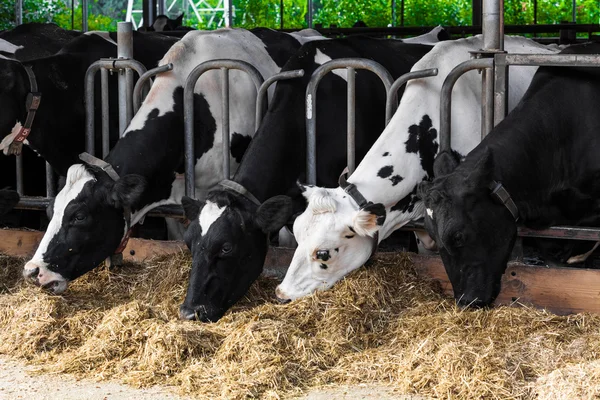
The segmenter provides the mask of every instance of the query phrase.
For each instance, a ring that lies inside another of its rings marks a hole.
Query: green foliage
[[[404,26],[433,26],[440,25],[451,26],[470,25],[472,18],[472,0],[405,0],[404,11]],[[398,9],[397,25],[400,26],[400,13]]]
[[[391,24],[392,13],[391,10],[391,1],[387,0],[323,0],[319,2],[315,1],[316,11],[314,18],[314,23],[320,23],[326,26],[335,25],[346,28],[351,27],[359,20],[364,22],[370,27],[386,27]]]
[[[106,15],[90,14],[89,12],[88,17],[88,30],[116,31],[117,27],[117,21]],[[55,15],[52,22],[54,22],[58,25],[66,29],[71,29],[71,9],[65,7],[65,10]],[[82,30],[82,7],[78,6],[75,10],[75,13],[73,21],[73,29],[78,30]]]

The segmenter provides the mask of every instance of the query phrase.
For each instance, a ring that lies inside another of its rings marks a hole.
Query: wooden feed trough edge
[[[563,315],[581,312],[588,312],[600,314],[600,270],[576,268],[553,268],[527,265],[519,262],[510,262],[502,280],[502,290],[495,304],[509,305],[514,304],[523,304],[539,308],[544,308],[557,314]],[[0,253],[18,257],[31,257],[43,236],[43,232],[26,230],[0,229]],[[182,251],[188,251],[185,243],[176,241],[160,241],[132,238],[123,253],[124,260],[141,262],[153,256],[171,254]],[[433,279],[439,282],[445,295],[452,296],[452,289],[440,257],[411,254],[417,273],[424,278]],[[270,248],[265,263],[265,275],[282,277],[292,258],[294,250],[285,248]],[[389,259],[397,253],[380,252],[375,255],[379,259]]]

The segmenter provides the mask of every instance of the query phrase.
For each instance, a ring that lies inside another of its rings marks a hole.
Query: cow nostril
[[[34,268],[36,269],[26,270],[24,271],[25,277],[29,279],[35,280],[37,277],[39,273],[39,268]]]
[[[182,305],[180,308],[179,316],[181,320],[185,320],[192,321],[197,319],[197,316],[195,311],[186,307]]]
[[[292,301],[288,297],[283,293],[279,287],[277,287],[275,291],[276,299],[280,304],[286,304]]]
[[[287,304],[291,302],[291,299],[284,299],[277,297],[277,301],[281,304]]]
[[[330,257],[329,251],[327,250],[318,250],[316,253],[316,257],[317,259],[321,259],[323,261],[327,261]]]

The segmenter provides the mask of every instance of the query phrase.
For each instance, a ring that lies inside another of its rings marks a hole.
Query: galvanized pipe
[[[94,128],[95,124],[94,103],[94,97],[95,93],[94,82],[96,72],[101,68],[108,69],[115,69],[132,68],[141,76],[147,71],[143,64],[135,60],[102,59],[91,64],[86,72],[84,85],[86,117],[86,152],[95,156],[95,135]]]
[[[128,105],[127,94],[131,77],[126,73],[120,71],[118,78],[119,125],[119,137],[123,134],[128,124],[128,115],[131,115],[132,110],[128,109]],[[133,41],[132,26],[131,22],[118,22],[117,31],[117,58],[122,59],[133,59]]]
[[[278,73],[266,79],[260,87],[258,91],[257,98],[255,118],[255,130],[258,130],[263,117],[267,109],[267,92],[271,85],[276,82],[280,80],[284,80],[302,77],[304,76],[304,70],[294,70],[290,71],[286,71]]]
[[[493,129],[494,125],[494,72],[495,68],[492,70],[484,69],[482,72],[482,99],[481,138],[482,140]]]
[[[307,184],[316,185],[316,95],[319,83],[325,75],[335,69],[349,68],[354,69],[363,69],[368,70],[376,74],[384,84],[386,92],[386,104],[390,103],[391,88],[393,83],[393,79],[390,73],[380,64],[372,60],[359,58],[342,58],[329,61],[317,68],[312,75],[306,90],[306,115],[307,151]],[[387,125],[392,115],[390,110],[386,109],[385,125]],[[348,110],[349,114],[352,111]],[[353,148],[355,143],[352,143]]]
[[[257,69],[245,61],[225,59],[218,59],[204,62],[193,69],[188,76],[184,88],[184,102],[183,106],[184,110],[184,149],[185,171],[185,194],[189,197],[195,197],[195,173],[194,169],[195,165],[194,138],[194,89],[198,80],[202,74],[213,69],[220,69],[224,68],[241,70],[247,73],[250,77],[255,85],[257,92],[264,81],[263,77]]]
[[[474,59],[466,61],[458,65],[449,73],[444,82],[441,90],[440,109],[440,151],[451,151],[451,112],[452,90],[456,82],[460,76],[469,71],[476,69],[492,68],[495,60],[491,58],[485,58],[483,59]]]
[[[50,198],[55,197],[57,193],[56,192],[55,176],[54,171],[51,166],[48,162],[45,163],[46,177],[46,196]]]
[[[438,71],[437,67],[432,69],[428,69],[416,71],[409,72],[401,76],[394,82],[390,88],[389,93],[386,100],[386,111],[389,115],[393,115],[395,113],[397,106],[397,93],[400,88],[410,80],[434,76],[438,75]]]
[[[503,16],[504,4],[504,0],[483,0],[482,24],[482,28],[484,44],[484,50],[488,50],[503,51],[504,49],[503,43],[504,27],[504,21]]]
[[[230,103],[229,94],[229,69],[222,67],[221,70],[221,85],[222,91],[221,96],[222,128],[222,145],[223,167],[223,179],[230,179],[230,156],[229,158],[230,150],[230,122],[229,107]]]
[[[355,116],[356,112],[355,107],[356,88],[355,77],[356,72],[354,68],[350,67],[346,68],[347,74],[347,155],[348,177],[354,172],[356,164],[355,149],[356,137]]]
[[[87,33],[88,29],[88,0],[83,0],[81,1],[82,7],[82,31]]]
[[[16,0],[15,5],[15,21],[17,26],[22,24],[23,4],[23,0]]]
[[[493,111],[493,125],[496,126],[505,118],[508,108],[508,97],[506,91],[508,87],[508,66],[506,62],[506,53],[500,53],[494,56],[494,78]]]
[[[148,90],[152,87],[153,82],[150,78],[160,73],[170,71],[174,68],[172,62],[164,65],[157,67],[147,71],[142,75],[140,77],[136,83],[133,92],[133,110],[135,115],[141,106],[144,98],[143,88],[146,87],[146,82],[148,82],[147,86]]]
[[[101,99],[102,121],[102,158],[104,159],[108,153],[110,149],[110,137],[109,114],[109,98],[108,75],[108,70],[103,68],[102,67],[100,71],[101,75]]]
[[[504,55],[497,55],[494,57],[504,56],[507,65],[532,66],[555,66],[578,67],[600,67],[600,56],[593,54],[506,54]]]
[[[24,188],[23,167],[23,156],[24,155],[21,154],[17,155],[15,160],[16,164],[16,188],[19,195],[23,195],[24,193]]]

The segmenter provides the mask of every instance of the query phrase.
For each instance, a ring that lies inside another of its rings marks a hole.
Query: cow
[[[170,19],[167,15],[161,15],[157,16],[151,27],[148,28],[148,31],[154,31],[158,32],[169,31],[173,31],[178,29],[182,29],[187,28],[182,26],[183,16],[184,18],[184,12],[178,16],[178,17],[174,19]],[[193,28],[189,28],[185,30],[190,30]]]
[[[260,29],[253,32],[241,29],[222,29],[213,31],[192,31],[170,49],[159,64],[174,63],[173,70],[159,75],[145,100],[127,128],[124,135],[106,157],[106,164],[78,163],[68,169],[66,184],[57,196],[52,208],[52,219],[35,255],[25,264],[23,274],[55,293],[60,293],[67,289],[68,282],[91,270],[124,246],[130,228],[136,224],[151,210],[159,205],[179,203],[183,192],[183,181],[176,178],[176,172],[182,172],[184,155],[183,148],[183,87],[191,70],[202,62],[216,59],[231,58],[252,63],[265,78],[278,72],[285,61],[285,51],[292,55],[304,41],[312,40],[301,35],[281,33],[270,30]],[[200,78],[194,90],[196,175],[196,194],[204,197],[207,191],[222,178],[221,119],[219,71],[210,71]],[[255,105],[256,101],[254,84],[244,72],[232,70],[230,92],[231,113],[230,118],[230,160],[234,171],[254,131]]]
[[[0,33],[0,55],[8,58],[17,59],[23,62],[29,61],[38,58],[50,56],[54,54],[73,39],[81,35],[81,32],[62,29],[58,25],[51,23],[26,23],[18,26],[12,29]]]
[[[377,248],[377,244],[397,229],[412,221],[422,218],[424,211],[423,203],[416,196],[417,184],[434,176],[433,161],[439,146],[438,138],[441,88],[446,77],[454,67],[470,58],[469,52],[483,48],[482,35],[470,38],[441,42],[412,68],[416,71],[429,68],[438,68],[438,76],[410,81],[395,115],[381,136],[346,182],[344,178],[340,180],[341,186],[334,189],[302,186],[308,203],[306,211],[295,219],[294,232],[298,246],[283,281],[276,289],[276,297],[282,301],[293,300],[319,290],[326,290],[349,273],[363,265]],[[460,158],[476,146],[480,139],[481,103],[481,75],[472,70],[459,79],[453,91],[452,145],[454,155]],[[530,67],[516,67],[510,71],[509,108],[514,108],[531,81],[535,69]],[[527,38],[505,36],[505,49],[512,53],[528,53],[549,54],[555,52]],[[430,249],[435,245],[427,235],[418,235],[425,247]],[[352,193],[357,190],[364,196],[364,201]]]
[[[599,68],[540,67],[519,105],[459,164],[445,152],[439,154],[434,163],[436,178],[419,186],[418,193],[423,200],[426,212],[425,227],[437,245],[459,306],[487,307],[495,300],[501,288],[501,280],[517,235],[517,223],[536,229],[543,229],[553,225],[581,225],[596,226],[600,221],[600,135],[598,131],[600,118],[594,106],[600,97],[600,72]],[[568,46],[561,54],[600,54],[600,43]]]
[[[303,210],[305,203],[295,185],[296,179],[304,179],[306,153],[305,112],[304,96],[311,75],[319,66],[333,59],[356,57],[372,59],[381,64],[396,78],[409,71],[413,64],[430,50],[431,46],[404,43],[398,40],[352,36],[342,39],[307,43],[287,63],[283,70],[303,69],[305,73],[302,79],[279,82],[271,105],[247,151],[232,181],[224,182],[222,188],[213,190],[204,202],[184,197],[182,201],[187,218],[191,221],[184,238],[193,255],[193,265],[185,301],[180,308],[180,317],[184,319],[198,319],[202,321],[216,321],[244,294],[262,271],[268,244],[268,236],[278,231],[294,214]],[[317,181],[323,185],[333,185],[345,164],[347,70],[337,70],[323,78],[319,85],[315,113],[318,127],[317,144]],[[385,87],[373,73],[357,70],[356,75],[356,158],[361,159],[384,128]]]

